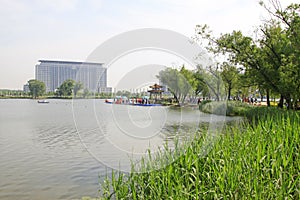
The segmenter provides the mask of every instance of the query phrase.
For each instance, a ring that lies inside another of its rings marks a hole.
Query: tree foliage
[[[83,98],[85,98],[89,96],[90,94],[89,90],[86,88],[85,88],[83,92]]]
[[[206,83],[205,78],[207,76],[204,72],[204,71],[198,68],[193,74],[193,80],[191,85],[192,85],[195,96],[197,96],[201,94],[203,96],[209,96],[209,89]]]
[[[207,26],[197,26],[196,31],[196,39],[205,40],[208,45],[207,50],[212,53],[226,55],[228,62],[243,66],[245,70],[244,74],[253,80],[256,86],[267,91],[267,98],[271,92],[281,95],[281,100],[278,106],[283,107],[283,99],[287,101],[288,108],[292,108],[300,97],[300,37],[300,18],[299,14],[300,4],[292,4],[285,9],[282,9],[278,0],[270,0],[268,5],[262,2],[261,3],[270,14],[272,16],[270,20],[266,20],[255,32],[260,37],[254,38],[243,35],[241,31],[234,31],[230,33],[223,34],[219,37],[213,37]],[[227,78],[223,71],[223,78],[226,82]],[[268,105],[270,105],[268,97]]]
[[[76,97],[79,90],[80,91],[82,88],[83,90],[83,84],[80,82],[76,82],[74,85],[74,90],[73,88],[74,96],[75,97]]]
[[[192,87],[185,77],[185,76],[191,78],[191,73],[187,70],[183,66],[180,71],[176,69],[170,68],[166,68],[165,70],[161,70],[159,73],[158,78],[160,82],[167,86],[169,91],[172,93],[177,103],[184,103],[185,99],[190,92],[192,91]]]
[[[232,92],[232,90],[236,87],[238,83],[239,77],[240,76],[238,68],[234,65],[230,65],[229,63],[225,62],[222,65],[221,77],[222,77],[223,82],[224,82],[227,93],[227,99],[230,100]]]
[[[69,79],[65,81],[59,86],[59,87],[56,92],[58,92],[56,93],[60,96],[71,96],[73,93],[74,88],[75,84],[75,81],[70,79]]]
[[[41,96],[45,93],[46,89],[45,83],[38,80],[32,79],[28,81],[29,86],[30,94],[32,97],[32,98],[36,98]]]

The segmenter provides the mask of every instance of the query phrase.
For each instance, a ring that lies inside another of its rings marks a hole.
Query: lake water
[[[143,107],[105,104],[103,100],[49,100],[50,104],[39,104],[34,100],[9,100],[1,99],[0,104],[0,199],[79,199],[84,196],[98,197],[99,183],[111,168],[126,171],[130,170],[130,162],[139,160],[149,149],[155,153],[164,143],[175,135],[184,135],[188,132],[195,132],[198,128],[199,123],[206,122],[210,123],[221,122],[236,119],[204,114],[195,109],[182,110],[165,107]]]

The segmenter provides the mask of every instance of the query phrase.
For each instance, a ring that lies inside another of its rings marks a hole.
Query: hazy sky
[[[112,37],[123,32],[141,28],[159,28],[168,29],[183,34],[188,37],[193,37],[195,25],[200,24],[208,24],[215,33],[221,33],[231,32],[233,30],[241,30],[246,34],[250,34],[254,27],[259,24],[264,12],[263,8],[258,4],[258,0],[144,0],[40,0],[0,0],[0,57],[0,88],[16,89],[20,89],[29,79],[34,78],[35,65],[39,59],[43,59],[80,61],[84,61],[93,50],[103,42]],[[296,1],[288,0],[282,0],[283,6]],[[111,84],[114,82],[113,77],[108,77]]]

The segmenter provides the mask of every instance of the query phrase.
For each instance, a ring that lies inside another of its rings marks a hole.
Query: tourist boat
[[[118,96],[113,99],[107,99],[106,98],[105,103],[110,104],[128,105],[137,106],[147,106],[145,107],[152,106],[162,106],[162,104],[149,103],[149,97],[145,96],[141,98],[132,98],[128,99],[127,97],[123,96]]]
[[[135,106],[147,106],[145,107],[150,106],[162,106],[162,104],[143,104],[137,103],[139,104],[132,104]]]
[[[111,100],[106,99],[105,102],[105,103],[109,104],[113,104],[113,101]]]
[[[49,101],[45,100],[38,100],[38,103],[49,103]]]
[[[127,104],[125,105],[129,104],[128,98],[125,96],[117,96],[113,99],[107,99],[106,98],[105,103],[112,104]]]
[[[150,93],[150,97],[148,96],[144,96],[140,98],[134,97],[129,99],[125,96],[117,96],[113,99],[107,99],[106,98],[105,103],[112,104],[132,105],[135,106],[162,106],[162,104],[157,104],[152,102],[157,102],[158,99],[162,99],[162,93],[165,91],[161,89],[163,88],[163,87],[155,83],[154,85],[148,87],[152,88],[151,89],[147,91]],[[154,97],[154,101],[150,100],[152,96]]]

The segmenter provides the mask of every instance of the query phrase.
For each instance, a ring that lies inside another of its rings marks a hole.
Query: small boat
[[[45,100],[38,100],[38,103],[49,103],[49,101]]]
[[[106,99],[105,102],[105,103],[109,104],[113,104],[113,101],[110,101]]]
[[[106,98],[105,103],[112,104],[119,104],[128,105],[129,103],[128,98],[125,96],[117,96],[113,99],[107,99]]]
[[[162,104],[132,104],[135,106],[162,106]]]

